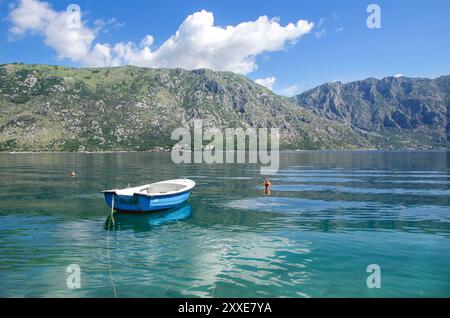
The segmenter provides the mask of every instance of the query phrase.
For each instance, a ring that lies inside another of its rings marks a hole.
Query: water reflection
[[[192,213],[192,207],[187,203],[179,207],[160,212],[140,213],[115,213],[112,220],[110,214],[105,221],[105,229],[120,230],[124,230],[131,229],[137,232],[147,231],[156,226],[159,226],[168,223],[177,222],[188,219]]]
[[[171,162],[170,153],[139,153],[81,154],[0,154],[0,186],[0,297],[113,297],[110,268],[120,297],[390,297],[449,297],[450,268],[450,152],[281,152],[280,171],[270,178],[273,184],[271,196],[264,196],[263,178],[257,165],[228,164],[224,165],[178,165]],[[186,176],[197,181],[197,186],[189,199],[189,205],[159,213],[139,214],[114,214],[115,224],[112,231],[105,231],[109,210],[99,190],[107,188],[124,188],[128,183],[138,185]],[[383,272],[383,288],[375,290],[366,287],[366,266],[372,263],[380,264]],[[78,264],[82,269],[82,289],[68,290],[66,284],[68,264]],[[73,169],[78,173],[75,179],[67,176]]]

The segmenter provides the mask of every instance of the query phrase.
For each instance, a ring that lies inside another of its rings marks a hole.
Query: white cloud
[[[140,47],[142,48],[146,47],[150,47],[153,43],[154,41],[154,37],[150,35],[146,35],[141,41],[140,43]]]
[[[288,86],[287,86],[279,90],[278,93],[280,95],[291,97],[295,95],[300,94],[301,88],[303,86],[296,84]]]
[[[15,35],[21,35],[29,30],[35,32],[44,32],[45,28],[54,17],[56,13],[51,9],[47,3],[43,2],[39,2],[31,0],[22,0],[17,7],[13,4],[11,5],[10,10],[10,18],[13,23],[13,27],[9,31]]]
[[[96,34],[103,33],[108,33],[112,31],[117,30],[124,27],[125,23],[117,21],[118,20],[114,17],[107,20],[103,19],[98,19],[94,21],[94,31]]]
[[[344,27],[340,26],[336,26],[337,20],[338,20],[338,16],[335,12],[331,17],[327,18],[320,18],[318,22],[316,24],[316,31],[314,32],[314,36],[318,39],[325,38],[328,34],[329,31],[331,35],[332,30],[337,33],[344,31]]]
[[[273,77],[270,77],[258,79],[255,80],[256,83],[265,87],[271,90],[273,89],[273,86],[276,81],[276,78],[272,76]]]
[[[319,39],[326,36],[327,34],[327,33],[326,29],[322,29],[315,32],[315,36],[318,40]]]
[[[323,18],[320,18],[318,23],[317,24],[317,28],[321,28],[321,27],[326,19],[322,17]]]
[[[10,29],[12,36],[22,36],[29,32],[36,35],[40,35],[44,37],[44,43],[56,51],[59,58],[68,58],[74,61],[80,61],[89,54],[91,48],[91,44],[95,38],[95,34],[92,30],[85,26],[82,21],[76,26],[70,23],[71,19],[70,13],[66,11],[58,12],[54,11],[47,3],[34,0],[21,0],[18,6],[17,6],[10,11],[9,19],[14,24]]]
[[[279,91],[279,95],[280,94],[284,96],[291,97],[298,94],[300,91],[300,86],[296,84],[294,85],[288,86],[283,88]]]
[[[271,52],[285,49],[287,44],[293,43],[301,36],[310,32],[314,24],[304,20],[282,26],[277,18],[270,19],[266,16],[262,16],[255,20],[241,23],[234,26],[215,26],[213,13],[203,10],[188,16],[175,33],[158,48],[154,50],[149,48],[153,43],[153,37],[148,35],[138,44],[131,42],[120,42],[116,44],[103,43],[94,43],[96,33],[94,28],[90,30],[82,20],[79,28],[69,28],[66,23],[68,13],[55,11],[47,3],[36,0],[21,0],[17,6],[11,10],[9,18],[13,25],[9,32],[15,35],[21,35],[27,33],[43,35],[45,44],[54,49],[57,53],[58,57],[71,59],[87,66],[114,66],[128,64],[151,67],[179,67],[187,69],[208,68],[216,70],[229,71],[245,74],[252,72],[257,68],[255,57],[265,52]]]
[[[293,42],[300,36],[311,31],[312,24],[302,20],[295,25],[291,23],[284,27],[280,25],[277,19],[273,19],[263,16],[252,22],[246,22],[233,26],[219,27],[214,25],[214,18],[212,13],[203,10],[187,17],[175,34],[153,52],[146,43],[147,35],[139,48],[132,42],[120,43],[110,47],[109,55],[105,56],[105,61],[102,65],[108,65],[106,61],[117,60],[121,64],[131,64],[140,66],[159,67],[179,67],[187,69],[209,68],[214,70],[229,71],[245,74],[249,73],[257,68],[255,57],[263,52],[282,50],[286,43]]]

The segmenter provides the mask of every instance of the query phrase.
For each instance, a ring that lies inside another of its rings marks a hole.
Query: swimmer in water
[[[72,171],[70,175],[70,176],[74,178],[76,176],[75,171]]]
[[[265,193],[266,195],[270,195],[271,194],[270,187],[272,185],[270,181],[268,176],[266,176],[265,179],[264,185],[265,189]]]

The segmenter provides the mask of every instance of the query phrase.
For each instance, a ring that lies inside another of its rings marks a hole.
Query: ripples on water
[[[450,177],[447,152],[301,152],[282,154],[280,171],[272,177],[272,195],[267,197],[261,189],[262,178],[256,165],[173,165],[168,154],[138,153],[98,154],[0,154],[0,266],[1,296],[112,297],[113,293],[108,269],[110,264],[119,297],[321,297],[349,296],[353,297],[450,296],[450,226],[449,189]],[[137,185],[176,177],[189,177],[197,181],[197,186],[188,203],[178,209],[145,215],[116,214],[114,226],[108,235],[108,209],[99,190],[107,188]],[[82,289],[67,290],[65,268],[72,263],[80,265],[82,272]],[[382,270],[382,288],[377,290],[366,288],[366,266],[373,263],[379,264]],[[70,170],[77,170],[77,179],[67,177]]]

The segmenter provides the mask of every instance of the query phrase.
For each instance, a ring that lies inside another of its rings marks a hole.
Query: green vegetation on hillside
[[[204,127],[256,127],[281,128],[281,144],[283,148],[320,149],[350,149],[371,147],[367,139],[347,126],[314,115],[312,111],[300,107],[286,98],[278,96],[243,76],[228,72],[216,72],[209,70],[155,69],[132,67],[101,68],[83,69],[43,65],[8,64],[0,66],[0,151],[91,151],[148,150],[158,146],[170,147],[177,142],[170,139],[172,131],[178,127],[192,127],[194,120],[202,119]]]

